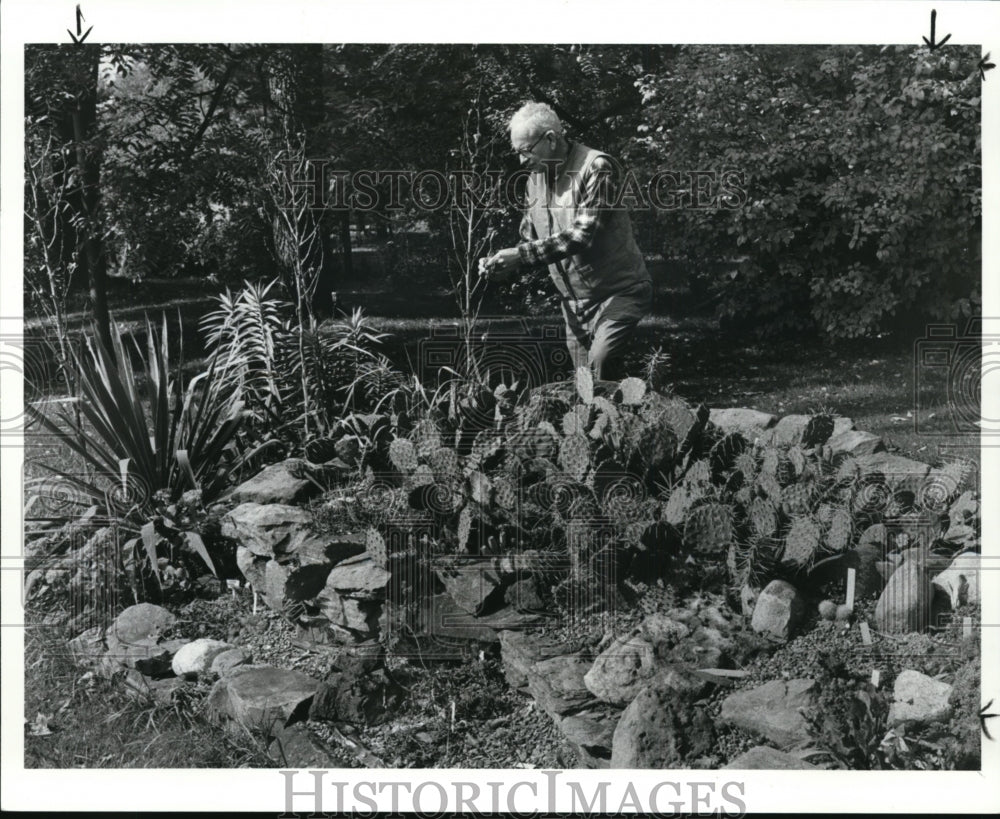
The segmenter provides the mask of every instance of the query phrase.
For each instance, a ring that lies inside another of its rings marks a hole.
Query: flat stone
[[[761,592],[754,607],[750,625],[754,631],[779,640],[788,640],[794,633],[805,613],[805,604],[795,587],[785,581],[776,579],[770,582]]]
[[[927,576],[927,572],[920,559],[911,557],[893,572],[881,594],[877,603],[874,615],[876,626],[880,631],[892,633],[902,633],[914,631],[921,631],[929,625],[932,592]]]
[[[357,669],[331,672],[322,683],[310,707],[310,719],[343,722],[361,725],[379,725],[391,718],[404,696],[404,689],[381,668],[359,674]]]
[[[171,666],[174,674],[179,677],[185,677],[196,678],[207,674],[210,670],[215,657],[223,652],[235,648],[224,641],[206,638],[199,638],[181,647],[173,656]]]
[[[320,685],[319,681],[297,671],[260,665],[244,665],[232,670],[228,676],[215,683],[206,701],[206,707],[210,716],[216,719],[230,719],[245,728],[269,734],[276,723],[286,724],[293,716],[304,718]]]
[[[449,559],[437,561],[434,566],[435,573],[444,586],[446,591],[460,608],[474,615],[482,614],[491,602],[495,604],[497,593],[501,586],[501,579],[491,560],[476,559],[468,560]]]
[[[237,503],[247,502],[261,504],[294,504],[307,500],[319,492],[319,487],[309,479],[296,477],[291,473],[305,464],[299,459],[286,459],[288,460],[270,465],[253,477],[236,487],[227,498]]]
[[[555,719],[581,709],[587,705],[597,702],[584,683],[584,676],[592,664],[592,658],[579,654],[572,655],[555,657],[534,663],[528,670],[528,690],[540,708]]]
[[[924,724],[947,721],[951,713],[949,701],[952,690],[952,685],[939,681],[913,670],[904,670],[897,676],[893,691],[893,700],[889,708],[888,722],[891,727],[907,723]]]
[[[724,408],[710,410],[709,421],[725,433],[736,432],[741,432],[751,440],[760,433],[774,426],[778,420],[777,416],[768,413],[746,408]]]
[[[565,738],[575,749],[582,765],[588,768],[605,768],[609,767],[612,750],[614,731],[621,716],[620,712],[598,713],[583,713],[564,717],[558,724],[558,728]]]
[[[337,767],[338,764],[329,751],[309,730],[303,722],[285,726],[276,723],[272,730],[273,738],[268,747],[268,755],[284,768],[303,769],[327,769]]]
[[[835,434],[828,442],[834,453],[846,453],[856,457],[872,455],[885,450],[885,444],[881,437],[862,430],[848,430],[839,434]]]
[[[443,647],[458,641],[472,641],[495,644],[500,638],[500,632],[507,630],[522,630],[546,621],[543,615],[520,612],[509,606],[487,615],[477,617],[460,608],[445,592],[429,598],[424,604],[421,631],[441,643]]]
[[[558,656],[573,654],[579,651],[582,646],[577,642],[563,642],[526,633],[522,631],[505,629],[498,632],[503,668],[506,679],[511,688],[522,689],[527,687],[529,670],[536,662]]]
[[[219,677],[225,677],[236,667],[249,663],[251,658],[250,654],[246,649],[239,647],[233,647],[222,651],[214,657],[211,663],[210,672]]]
[[[386,588],[390,578],[389,572],[374,562],[369,555],[365,553],[343,560],[332,569],[325,584],[325,592],[333,592],[341,596],[347,596],[362,599],[384,599]]]
[[[723,700],[719,718],[722,723],[742,728],[762,736],[780,747],[785,747],[809,738],[806,722],[798,708],[812,708],[815,683],[812,679],[794,679],[790,680],[773,680],[755,688],[736,691]]]
[[[151,679],[135,669],[129,669],[124,675],[124,684],[126,693],[130,698],[142,702],[153,702],[160,705],[169,705],[175,693],[187,686],[186,681],[175,677],[157,680]]]
[[[907,481],[916,485],[925,478],[930,471],[930,466],[925,463],[887,452],[878,452],[872,454],[859,457],[857,459],[862,474],[881,473],[886,476],[886,481],[891,487]]]
[[[723,769],[746,770],[819,770],[819,768],[791,754],[766,746],[756,746],[732,759]]]
[[[980,586],[979,581],[981,569],[981,556],[974,552],[963,552],[955,557],[948,568],[934,577],[931,582],[936,587],[947,593],[951,602],[952,610],[964,605],[980,603]]]

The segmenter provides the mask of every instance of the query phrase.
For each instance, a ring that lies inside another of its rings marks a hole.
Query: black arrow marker
[[[922,38],[927,45],[930,51],[932,52],[937,48],[944,45],[950,38],[951,34],[946,35],[940,42],[935,42],[936,14],[936,10],[932,10],[931,15],[931,31],[930,40],[926,37]]]
[[[93,26],[89,27],[86,32],[81,35],[82,29],[82,24],[85,20],[79,3],[76,7],[76,34],[75,34],[67,28],[67,32],[75,44],[79,45],[83,43],[91,31]]]
[[[988,62],[990,55],[989,51],[980,61],[977,66],[978,67],[981,77],[982,82],[986,80],[985,72],[996,67],[994,63]]]
[[[991,699],[981,710],[979,717],[981,721],[982,731],[991,742],[993,739],[987,727],[987,720],[990,718],[994,718],[1000,715],[1000,714],[988,713],[987,711],[993,704],[993,699]]]

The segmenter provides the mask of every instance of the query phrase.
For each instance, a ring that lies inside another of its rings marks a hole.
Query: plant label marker
[[[847,581],[846,598],[845,602],[848,607],[853,610],[854,606],[856,570],[853,568],[848,568],[847,573]]]
[[[971,639],[972,635],[972,618],[968,616],[963,617],[963,622],[962,631],[963,639]]]
[[[878,688],[880,683],[880,671],[877,669],[873,669],[871,677],[871,683],[874,688]]]
[[[872,644],[872,639],[870,629],[868,623],[865,621],[861,621],[859,625],[860,630],[863,642],[864,645],[869,646]]]

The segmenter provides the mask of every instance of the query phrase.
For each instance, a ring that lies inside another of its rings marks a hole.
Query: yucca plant
[[[205,502],[218,494],[241,459],[237,436],[243,423],[243,402],[223,386],[213,357],[207,370],[192,378],[185,388],[181,386],[181,365],[171,374],[166,319],[164,315],[160,334],[146,317],[146,351],[133,339],[137,364],[133,364],[120,329],[112,324],[110,350],[94,335],[85,337],[86,353],[73,352],[78,373],[78,402],[81,418],[61,407],[50,415],[32,408],[28,410],[43,428],[65,442],[87,467],[87,475],[74,474],[52,466],[40,465],[77,489],[83,503],[106,510],[108,517],[129,525],[153,514],[157,492],[176,500],[184,490],[199,489]]]

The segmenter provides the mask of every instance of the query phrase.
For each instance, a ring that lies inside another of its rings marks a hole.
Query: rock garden
[[[178,418],[178,458],[166,464],[161,485],[132,486],[138,456],[105,460],[121,469],[97,497],[94,482],[71,481],[87,508],[29,531],[25,596],[30,619],[63,629],[63,648],[83,680],[114,686],[143,708],[185,708],[227,736],[250,742],[276,767],[472,767],[820,769],[979,769],[979,502],[977,465],[957,460],[933,466],[888,452],[882,439],[831,413],[777,416],[747,408],[692,406],[647,378],[595,383],[584,369],[565,381],[533,387],[452,385],[421,402],[397,386],[368,405],[307,429],[298,452],[230,463],[248,413],[156,380],[170,369],[152,326],[146,374],[154,424]],[[125,393],[100,393],[99,363],[115,352],[94,348],[88,425],[101,436],[102,413]]]

